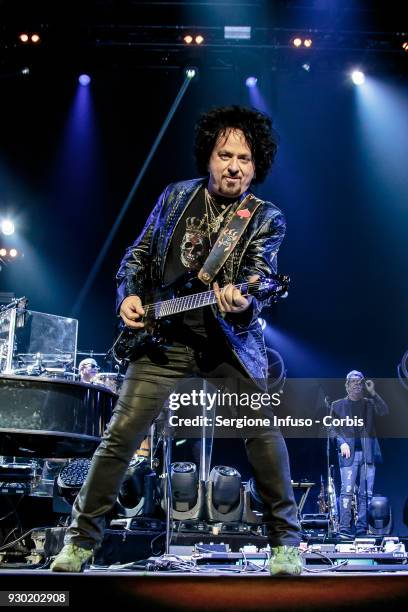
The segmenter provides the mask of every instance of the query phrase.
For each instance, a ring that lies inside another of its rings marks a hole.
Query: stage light
[[[148,461],[144,458],[139,458],[133,459],[130,464],[119,492],[117,503],[119,515],[127,517],[153,515],[156,505],[157,476],[155,472],[150,466]]]
[[[183,39],[186,44],[191,44],[193,41],[193,37],[190,35],[185,35]]]
[[[178,511],[184,511],[191,510],[195,505],[197,501],[198,491],[198,474],[196,465],[191,462],[178,462],[171,465],[171,483],[173,502],[173,508]]]
[[[404,354],[400,362],[397,367],[397,372],[399,380],[403,387],[407,390],[408,390],[408,349]],[[407,506],[407,511],[408,509],[408,504]]]
[[[176,462],[171,464],[170,472],[172,513],[173,519],[180,520],[194,520],[202,517],[204,509],[204,482],[201,482],[198,473],[196,464],[189,462]],[[161,508],[165,511],[167,503],[167,495],[162,488],[162,495]]]
[[[187,67],[185,70],[185,76],[189,79],[193,79],[197,74],[197,69],[193,67]]]
[[[244,505],[242,519],[244,523],[255,525],[260,525],[262,522],[262,516],[264,509],[264,504],[256,488],[256,485],[253,477],[245,483],[244,490]]]
[[[261,513],[262,513],[265,507],[262,499],[258,491],[255,480],[252,476],[247,483],[253,509]]]
[[[302,64],[302,69],[306,71],[306,72],[310,72],[311,66],[309,63],[306,63]]]
[[[359,70],[354,70],[351,74],[351,78],[353,82],[355,85],[359,86],[363,84],[365,80],[365,76],[364,73]]]
[[[87,86],[90,84],[91,80],[90,76],[86,74],[81,74],[78,79],[80,84],[83,86]]]
[[[235,468],[221,465],[223,466],[216,466],[211,470],[210,479],[214,483],[213,498],[213,502],[215,507],[219,508],[221,512],[227,513],[229,511],[239,502],[241,483],[241,477],[239,473]]]
[[[391,506],[387,497],[379,495],[372,498],[368,511],[368,519],[369,533],[375,535],[389,535],[391,532],[393,523]]]
[[[25,67],[21,69],[21,74],[24,75],[29,75],[30,73],[30,69],[27,67]]]
[[[408,41],[404,41],[402,44],[402,47],[404,51],[408,52]]]
[[[8,236],[13,234],[15,231],[15,227],[13,222],[9,219],[4,219],[1,223],[1,230],[3,234]]]
[[[306,39],[305,39],[303,44],[304,44],[305,47],[310,48],[312,45],[312,39],[308,38]]]
[[[39,42],[40,42],[40,36],[36,33],[31,35],[31,41],[35,44]]]
[[[258,81],[257,77],[251,76],[246,79],[245,83],[248,88],[253,88],[257,85],[257,81]]]
[[[19,40],[24,43],[28,42],[29,38],[29,36],[25,33],[23,33],[19,35]]]
[[[301,46],[302,44],[302,39],[298,37],[297,37],[293,39],[293,46],[297,47],[297,48]]]
[[[240,519],[242,515],[243,503],[243,492],[241,484],[241,475],[235,468],[222,465],[214,467],[211,471],[207,484],[206,497],[206,503],[207,515],[210,521],[234,522]]]
[[[201,35],[197,35],[195,38],[195,40],[196,44],[200,45],[201,44],[204,42],[204,37]]]
[[[13,249],[10,249],[9,253],[10,257],[14,258],[17,257],[18,253],[18,252],[15,248],[11,248]]]
[[[1,248],[0,251],[0,257],[5,257],[7,254],[7,250],[5,248]]]
[[[58,494],[71,505],[86,479],[91,463],[90,459],[72,459],[69,463],[65,465],[59,474],[57,480],[57,486]]]
[[[251,40],[251,26],[224,26],[224,39],[247,40]]]

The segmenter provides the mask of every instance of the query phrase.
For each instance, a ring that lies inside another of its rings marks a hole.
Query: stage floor
[[[119,610],[164,610],[223,612],[230,610],[237,612],[255,612],[267,610],[286,611],[290,610],[315,611],[365,611],[377,609],[388,610],[406,610],[408,590],[408,570],[395,573],[329,572],[318,574],[305,573],[299,577],[286,577],[272,578],[265,573],[241,574],[214,571],[210,573],[146,572],[103,570],[87,570],[81,574],[69,574],[53,573],[48,570],[0,570],[0,591],[36,593],[69,593],[69,608],[80,609],[86,604],[90,612],[113,605]]]

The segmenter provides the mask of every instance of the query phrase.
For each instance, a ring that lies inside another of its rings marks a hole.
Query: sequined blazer
[[[165,264],[170,243],[176,227],[184,212],[200,188],[209,179],[194,179],[168,185],[160,196],[141,233],[133,244],[126,251],[117,274],[117,305],[118,311],[124,298],[130,295],[137,295],[143,300],[146,286],[161,287],[163,283]],[[245,281],[252,275],[256,274],[267,277],[277,272],[277,253],[285,233],[285,220],[281,211],[271,202],[263,201],[252,217],[232,254],[227,260],[217,276],[220,286],[230,283],[236,284]],[[268,365],[263,334],[258,318],[262,308],[269,304],[267,300],[262,301],[254,297],[249,308],[241,313],[228,313],[223,317],[216,306],[210,306],[227,340],[228,344],[248,374],[260,388],[266,390],[267,369]]]

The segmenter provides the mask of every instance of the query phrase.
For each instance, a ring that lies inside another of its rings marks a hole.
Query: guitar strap
[[[258,207],[263,202],[252,194],[248,194],[240,203],[234,214],[217,239],[212,249],[198,274],[198,278],[205,284],[210,284],[218,272],[232,253],[249,222]]]

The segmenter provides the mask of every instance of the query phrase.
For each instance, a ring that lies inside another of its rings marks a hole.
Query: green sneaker
[[[279,546],[271,548],[272,555],[269,564],[270,576],[288,575],[297,576],[301,574],[303,565],[302,560],[297,547],[284,545],[286,546]]]
[[[78,573],[82,571],[87,561],[93,556],[94,552],[92,549],[87,549],[79,547],[73,544],[67,544],[62,549],[50,566],[51,571],[58,572],[74,572]]]

